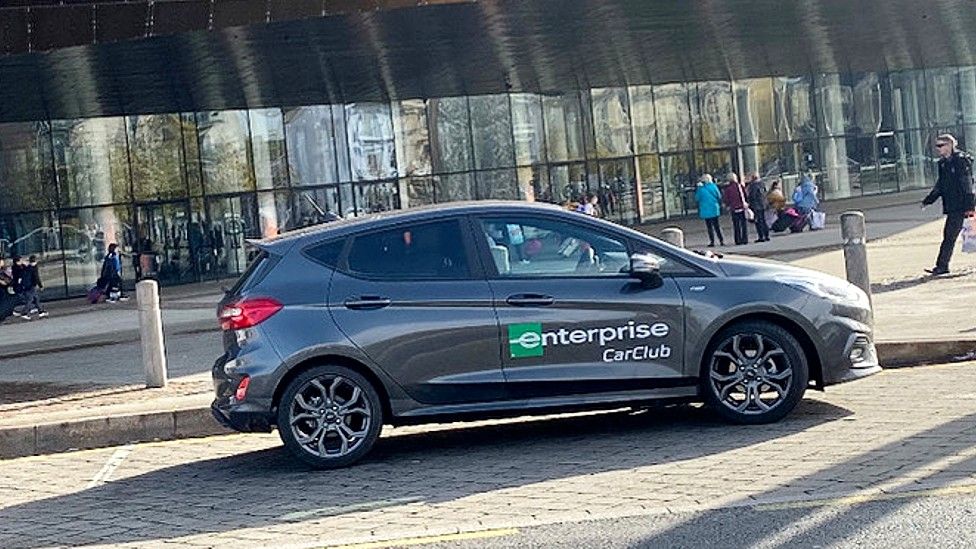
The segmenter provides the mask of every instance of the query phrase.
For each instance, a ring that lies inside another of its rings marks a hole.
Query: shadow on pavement
[[[797,480],[796,484],[827,481],[832,487],[829,492],[798,493],[790,488],[777,488],[752,497],[741,503],[772,501],[803,496],[830,499],[856,495],[859,491],[882,487],[898,475],[935,469],[922,480],[900,487],[896,486],[890,491],[928,490],[945,487],[952,481],[972,477],[976,471],[976,457],[969,457],[951,465],[939,463],[948,458],[970,451],[976,441],[976,414],[972,414],[855,456],[841,463]],[[851,502],[842,512],[819,516],[828,504],[804,506],[785,510],[748,509],[731,512],[738,518],[749,516],[748,520],[727,520],[730,512],[728,507],[699,513],[689,520],[640,541],[636,547],[667,547],[710,531],[713,539],[727,539],[736,546],[752,547],[775,536],[782,536],[784,525],[782,514],[787,513],[790,525],[809,518],[812,525],[784,538],[776,547],[804,547],[825,546],[839,543],[911,502],[912,498],[887,499],[886,512],[867,512],[877,502],[869,500]],[[849,520],[854,515],[859,520]]]
[[[883,283],[875,283],[871,284],[871,289],[873,294],[878,294],[907,289],[919,286],[926,283],[942,280],[950,280],[962,278],[973,275],[974,271],[969,269],[957,272],[953,272],[949,274],[936,276],[928,275],[924,275],[913,278]]]
[[[42,382],[0,382],[0,406],[34,402],[42,400],[67,396],[102,388],[105,385],[87,384],[65,384]]]
[[[784,422],[760,427],[732,426],[720,423],[707,411],[697,406],[658,408],[640,412],[620,411],[392,436],[381,439],[370,458],[357,466],[337,471],[313,471],[301,465],[279,448],[184,464],[118,480],[96,488],[0,509],[0,547],[21,548],[102,543],[153,542],[169,538],[299,522],[416,502],[435,503],[552,480],[698,458],[785,437],[850,415],[849,410],[808,398]],[[11,532],[32,531],[35,524],[38,537],[15,537]]]

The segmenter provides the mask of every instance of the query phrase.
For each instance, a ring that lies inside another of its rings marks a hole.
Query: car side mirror
[[[659,259],[653,256],[644,254],[633,254],[630,259],[630,268],[629,272],[630,276],[639,280],[644,287],[651,289],[661,287],[664,282],[660,272],[660,263]]]

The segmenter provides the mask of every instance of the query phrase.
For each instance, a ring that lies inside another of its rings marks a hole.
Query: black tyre
[[[723,329],[713,338],[704,358],[700,379],[701,391],[706,403],[725,420],[741,424],[759,424],[776,422],[792,411],[802,398],[808,384],[809,376],[808,362],[802,347],[793,335],[778,325],[762,321],[749,321],[734,324]]]
[[[350,368],[337,365],[325,365],[315,367],[299,375],[286,388],[279,403],[277,421],[279,435],[287,448],[302,461],[314,467],[325,469],[343,467],[353,464],[367,454],[379,436],[383,423],[383,409],[377,389],[363,376]]]

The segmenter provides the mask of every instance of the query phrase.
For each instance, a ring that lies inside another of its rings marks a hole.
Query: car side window
[[[467,278],[470,274],[465,248],[459,223],[455,220],[407,225],[355,237],[348,254],[347,263],[350,272],[370,278],[393,279],[450,279]]]
[[[620,276],[629,265],[629,257],[624,240],[610,236],[584,226],[560,220],[517,216],[503,216],[482,219],[480,226],[499,276],[507,278],[558,276],[576,276],[589,277]]]

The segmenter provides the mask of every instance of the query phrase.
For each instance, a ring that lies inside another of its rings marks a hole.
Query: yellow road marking
[[[976,494],[976,485],[964,485],[939,488],[887,493],[857,495],[841,497],[771,504],[764,504],[754,505],[755,510],[769,511],[829,506],[838,506],[853,505],[878,501],[885,501],[923,497],[951,496]]]
[[[518,534],[518,529],[510,528],[508,529],[500,529],[466,532],[455,534],[395,539],[386,541],[370,542],[338,546],[329,546],[329,549],[379,549],[393,547],[413,546],[455,541],[495,538]]]

